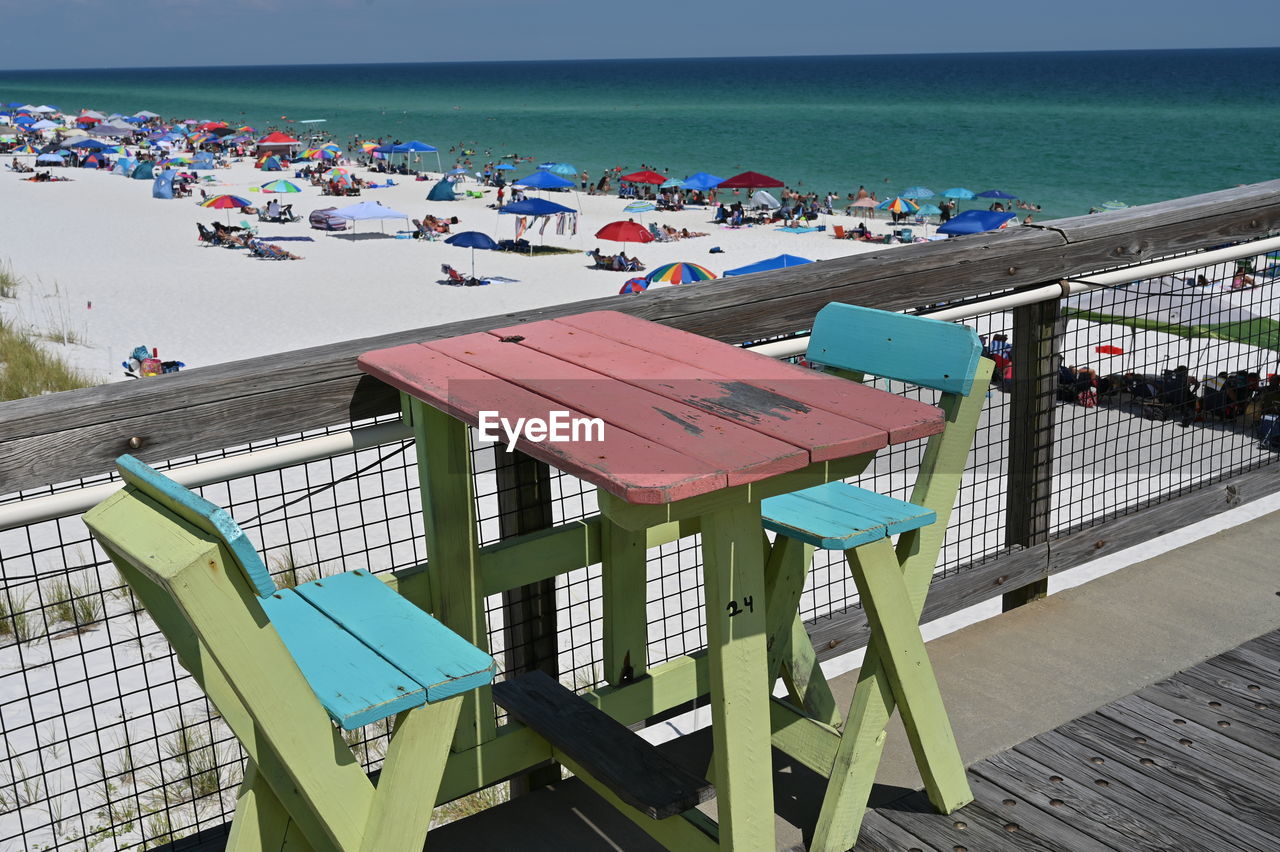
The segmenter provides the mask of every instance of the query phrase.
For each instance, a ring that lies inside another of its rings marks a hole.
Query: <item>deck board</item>
[[[855,850],[911,848],[949,850],[961,847],[996,852],[1048,849],[1069,852],[1120,850],[1280,850],[1280,720],[1280,630],[1251,641],[969,767],[976,802],[948,815],[933,814],[922,794],[914,793],[868,813],[867,827]],[[880,816],[893,827],[886,833]]]

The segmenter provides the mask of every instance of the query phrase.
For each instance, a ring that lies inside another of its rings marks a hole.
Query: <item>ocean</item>
[[[842,197],[863,185],[883,198],[911,186],[1004,190],[1043,208],[1038,220],[1081,214],[1109,199],[1141,204],[1280,177],[1280,49],[1209,50],[457,63],[41,71],[0,71],[0,100],[129,113],[147,109],[171,117],[210,118],[303,134],[320,128],[338,139],[418,139],[438,147],[447,168],[463,148],[475,150],[474,164],[509,153],[572,164],[597,178],[605,168],[655,166],[677,177],[703,170],[724,177],[749,169],[774,176],[803,191],[836,192]]]

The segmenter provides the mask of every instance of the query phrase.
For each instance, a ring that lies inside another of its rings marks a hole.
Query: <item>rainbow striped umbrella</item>
[[[16,154],[35,154],[39,151],[29,144],[27,144],[14,149],[13,149],[11,153]]]
[[[199,204],[203,207],[217,209],[236,209],[251,206],[252,202],[242,197],[229,194],[222,194],[210,197]]]
[[[286,180],[276,180],[267,183],[261,186],[261,190],[266,193],[297,193],[302,191],[296,184]]]
[[[323,159],[337,159],[340,153],[340,149],[334,149],[326,147],[314,148],[304,150],[300,155],[301,158],[316,160]]]
[[[662,282],[677,285],[715,279],[716,275],[706,268],[694,263],[678,262],[663,265],[655,269],[646,276],[649,283]]]
[[[636,277],[627,280],[619,291],[619,295],[628,294],[638,294],[648,289],[650,283],[645,277]]]
[[[908,213],[915,213],[920,207],[909,199],[899,196],[892,199],[887,200],[879,205],[877,209],[883,209],[897,214]]]

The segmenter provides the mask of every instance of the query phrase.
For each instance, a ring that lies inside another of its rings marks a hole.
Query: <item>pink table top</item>
[[[362,370],[472,426],[502,418],[513,426],[521,418],[563,423],[557,435],[519,437],[515,448],[635,504],[661,504],[771,477],[817,462],[852,456],[943,431],[943,413],[936,407],[617,312],[600,311],[366,353],[357,360]],[[599,418],[603,425],[573,432],[568,423],[572,418]]]

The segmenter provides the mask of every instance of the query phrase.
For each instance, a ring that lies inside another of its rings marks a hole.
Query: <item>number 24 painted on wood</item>
[[[753,601],[753,597],[749,595],[743,598],[740,606],[738,600],[731,600],[725,607],[731,617],[741,614],[747,611],[754,611]]]

